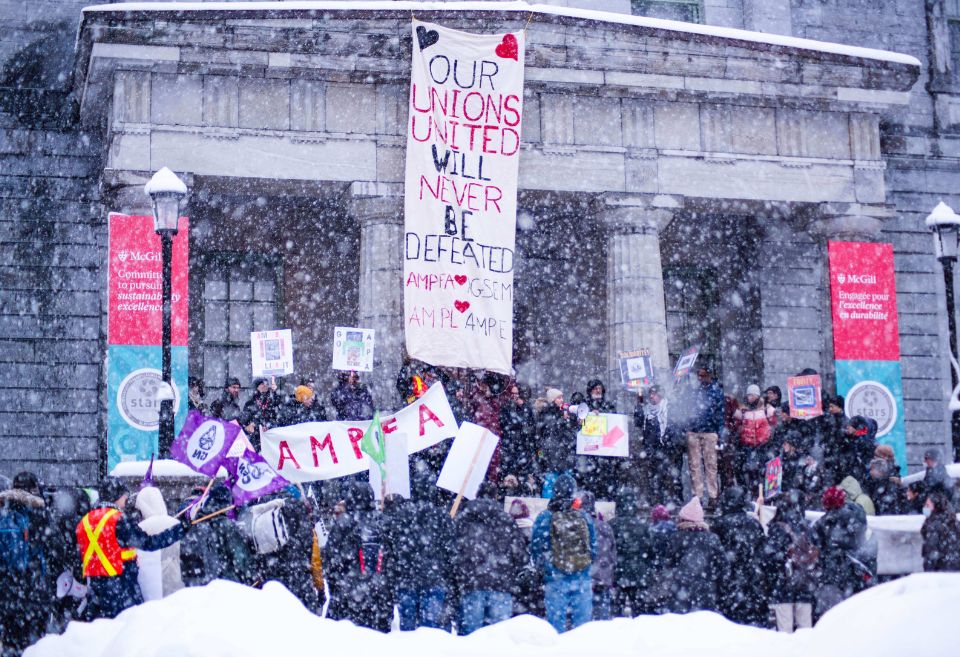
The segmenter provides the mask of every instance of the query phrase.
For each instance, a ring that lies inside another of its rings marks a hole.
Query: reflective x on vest
[[[123,562],[132,560],[136,558],[136,552],[133,548],[124,549],[120,547],[116,537],[116,526],[121,514],[116,509],[109,508],[105,509],[95,509],[83,517],[81,524],[83,531],[83,536],[78,536],[81,548],[84,548],[83,561],[83,576],[115,576],[123,572]],[[91,516],[97,520],[96,528],[91,525]],[[97,562],[91,563],[96,555]]]

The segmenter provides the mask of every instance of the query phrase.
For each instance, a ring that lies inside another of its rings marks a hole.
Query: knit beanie
[[[748,396],[752,395],[757,397],[761,397],[761,392],[759,386],[755,384],[752,384],[747,387],[746,391],[746,395]]]
[[[662,521],[666,521],[670,519],[670,515],[669,511],[666,506],[659,504],[653,507],[651,511],[651,520],[655,522]]]
[[[314,392],[308,387],[304,385],[300,385],[295,388],[294,394],[295,398],[298,403],[303,403],[314,396]]]
[[[694,496],[687,504],[682,507],[678,515],[678,520],[698,523],[702,523],[704,520],[704,511],[702,505],[698,496]]]
[[[846,493],[841,487],[836,486],[825,489],[821,500],[823,508],[828,511],[844,508],[843,507],[846,501]]]
[[[557,399],[563,395],[563,393],[561,390],[554,388],[547,388],[546,393],[546,398],[547,402],[551,404],[555,402]]]

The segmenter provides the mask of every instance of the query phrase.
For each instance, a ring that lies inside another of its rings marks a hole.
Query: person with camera
[[[552,497],[554,483],[561,474],[572,474],[575,466],[576,436],[580,424],[575,413],[571,415],[569,406],[565,404],[563,392],[555,388],[547,388],[545,397],[548,403],[541,411],[538,418],[538,433],[540,449],[540,470],[544,478],[542,496],[546,498]]]

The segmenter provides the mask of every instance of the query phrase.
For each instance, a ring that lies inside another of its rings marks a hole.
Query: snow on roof
[[[484,1],[450,2],[417,2],[406,0],[365,0],[351,1],[296,0],[292,1],[218,2],[164,2],[154,3],[134,2],[91,6],[84,8],[83,12],[98,12],[265,11],[430,11],[463,12],[486,11],[533,13],[613,23],[736,40],[901,64],[920,67],[920,61],[913,56],[887,51],[746,30],[569,7],[530,3],[520,0],[506,2]]]

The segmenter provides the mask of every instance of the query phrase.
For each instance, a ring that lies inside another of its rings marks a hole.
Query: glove
[[[193,525],[192,521],[189,517],[189,513],[185,513],[184,515],[179,518],[179,522],[185,536],[189,532]]]

